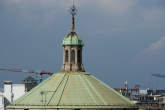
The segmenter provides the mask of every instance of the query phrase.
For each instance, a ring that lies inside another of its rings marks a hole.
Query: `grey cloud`
[[[147,48],[143,50],[142,54],[147,55],[148,54],[149,55],[154,54],[158,52],[162,51],[163,48],[165,48],[165,37],[161,37],[160,40],[157,41],[153,43]]]
[[[162,37],[157,41],[153,43],[152,43],[147,47],[149,48],[144,49],[144,50],[137,54],[136,58],[136,62],[140,63],[141,64],[152,64],[154,65],[161,62],[162,64],[164,60],[164,57],[163,57],[165,54],[165,38],[164,36]]]
[[[143,63],[135,64],[133,68],[130,62],[135,56],[135,55],[140,52],[145,48],[152,44],[152,43],[161,40],[160,38],[165,34],[164,30],[165,26],[164,13],[164,9],[160,3],[153,2],[162,0],[142,0],[146,3],[140,2],[141,0],[75,0],[75,4],[78,4],[79,12],[76,18],[76,31],[81,36],[85,43],[84,52],[84,63],[86,70],[99,77],[114,87],[121,86],[122,81],[127,80],[132,84],[138,81],[144,82],[143,75],[147,70],[147,66],[143,64],[144,69],[139,72],[138,67]],[[0,48],[1,52],[0,59],[0,66],[19,67],[26,69],[39,69],[49,71],[60,71],[62,60],[62,52],[61,43],[63,39],[70,30],[71,22],[71,18],[68,12],[69,7],[72,5],[72,0],[0,0]],[[165,62],[161,62],[161,65],[157,63],[151,62],[155,66],[151,69],[153,70],[165,64]],[[18,73],[15,77],[16,80],[23,78]],[[159,56],[160,60],[164,58],[164,54],[162,51]],[[2,74],[1,80],[7,78],[6,74]],[[163,51],[164,47],[159,50]],[[139,79],[136,78],[137,75]]]

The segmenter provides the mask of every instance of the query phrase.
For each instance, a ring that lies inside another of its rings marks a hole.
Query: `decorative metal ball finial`
[[[73,5],[70,9],[70,12],[72,16],[75,16],[77,12],[77,10],[74,4]]]

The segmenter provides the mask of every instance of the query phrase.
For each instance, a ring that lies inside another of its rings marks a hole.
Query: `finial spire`
[[[76,31],[75,30],[75,21],[74,16],[76,15],[77,11],[77,10],[74,4],[74,0],[73,1],[73,5],[70,9],[70,12],[72,16],[72,32]]]

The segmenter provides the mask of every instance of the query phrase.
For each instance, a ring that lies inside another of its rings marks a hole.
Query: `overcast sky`
[[[74,0],[78,8],[78,13],[76,17],[76,32],[83,38],[85,45],[83,51],[83,61],[86,71],[113,87],[122,87],[125,80],[127,80],[130,88],[131,87],[136,84],[140,84],[142,88],[165,89],[164,82],[165,84],[165,79],[157,78],[153,77],[152,74],[165,74],[165,0]],[[0,0],[0,68],[16,68],[42,70],[56,72],[60,71],[62,63],[62,46],[61,46],[63,38],[71,31],[71,16],[68,11],[72,4],[72,0]],[[30,74],[22,73],[16,73],[0,71],[0,77],[1,83],[5,80],[11,80],[17,83]]]

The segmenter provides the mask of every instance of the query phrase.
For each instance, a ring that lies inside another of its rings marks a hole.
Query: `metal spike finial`
[[[73,5],[70,9],[70,12],[72,16],[72,32],[76,31],[75,30],[75,23],[74,16],[76,15],[77,11],[77,10],[74,4],[74,0],[73,1]]]
[[[73,0],[73,4],[71,8],[70,9],[71,15],[74,16],[76,15],[77,11],[76,7],[74,3],[74,0]]]

